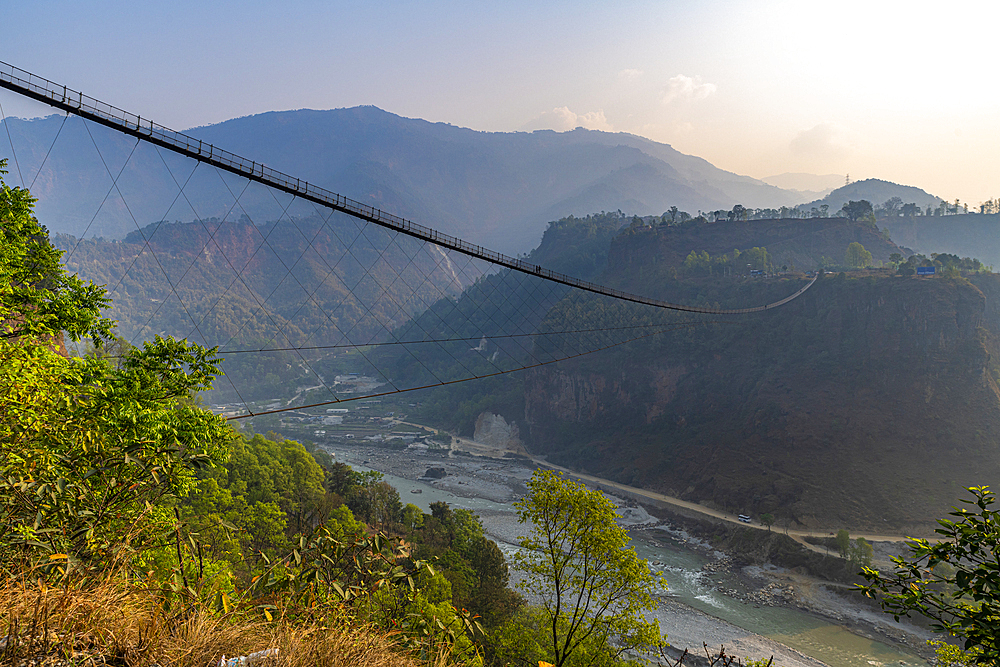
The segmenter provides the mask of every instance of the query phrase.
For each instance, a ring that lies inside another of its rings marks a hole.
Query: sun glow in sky
[[[760,0],[573,2],[431,0],[421,3],[378,1],[201,1],[150,2],[36,0],[18,5],[15,20],[0,25],[0,59],[178,129],[271,110],[375,105],[401,115],[491,131],[588,128],[638,134],[704,158],[722,168],[758,178],[791,171],[879,178],[920,187],[943,198],[975,204],[1000,194],[1000,88],[993,76],[1000,5],[982,2],[933,2]],[[3,91],[0,100],[8,115],[38,116],[50,111]]]

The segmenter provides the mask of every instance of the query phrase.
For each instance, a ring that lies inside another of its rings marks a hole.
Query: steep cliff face
[[[799,300],[741,324],[699,328],[696,333],[667,334],[603,360],[597,356],[555,369],[539,369],[526,380],[525,418],[530,428],[529,449],[609,477],[748,512],[770,512],[807,526],[921,529],[945,513],[966,485],[1000,482],[1000,393],[996,384],[995,342],[1000,336],[1000,276],[978,275],[973,281],[892,277],[825,278]]]
[[[621,389],[624,378],[614,379],[595,373],[569,373],[555,370],[549,373],[536,374],[526,390],[526,417],[530,423],[537,423],[547,418],[578,423],[588,423],[606,415],[610,409],[618,413],[629,400],[629,394]]]

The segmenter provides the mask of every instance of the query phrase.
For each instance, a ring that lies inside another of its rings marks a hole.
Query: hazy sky
[[[1000,88],[992,77],[1000,5],[984,2],[745,0],[630,2],[497,1],[357,2],[283,0],[230,2],[176,0],[172,2],[33,0],[24,4],[1,0],[5,19],[0,26],[0,59],[176,129],[272,110],[376,105],[393,113],[490,131],[585,127],[639,134],[702,157],[722,168],[757,177],[790,172],[847,174],[854,180],[875,177],[920,187],[936,195],[975,204],[1000,194]],[[7,115],[38,116],[50,111],[2,90],[0,100]]]

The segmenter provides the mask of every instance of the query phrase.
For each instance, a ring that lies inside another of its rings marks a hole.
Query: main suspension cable
[[[814,284],[819,273],[812,281],[790,296],[775,302],[749,308],[726,310],[678,304],[625,292],[546,269],[463,240],[348,198],[189,136],[165,127],[4,62],[0,61],[0,86],[67,112],[75,114],[126,134],[306,200],[395,231],[488,262],[582,290],[640,304],[671,310],[718,315],[739,315],[760,312],[779,307],[798,297]]]

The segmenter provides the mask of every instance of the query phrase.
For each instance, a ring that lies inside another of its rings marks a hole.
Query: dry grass
[[[331,627],[254,619],[246,613],[218,614],[193,604],[180,611],[165,611],[161,598],[154,593],[110,583],[88,589],[48,587],[40,583],[13,581],[0,584],[0,636],[7,635],[6,646],[0,650],[0,664],[17,666],[38,665],[119,665],[131,667],[206,667],[217,664],[221,656],[241,656],[273,647],[280,649],[276,667],[441,667],[448,663],[448,655],[440,654],[428,661],[419,659],[402,647],[397,637],[365,628],[353,627],[345,622]]]

